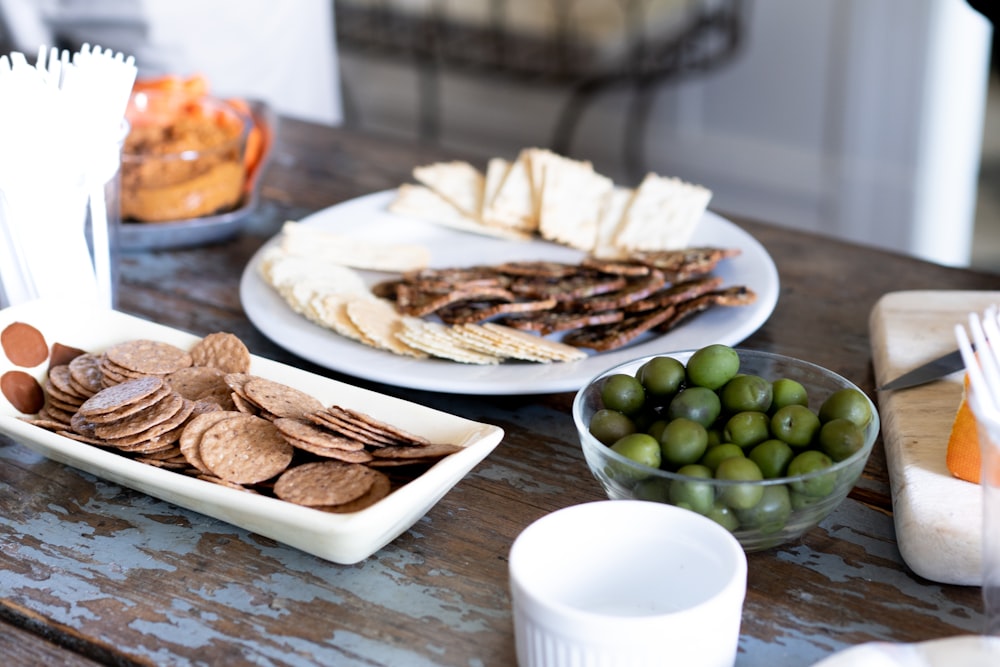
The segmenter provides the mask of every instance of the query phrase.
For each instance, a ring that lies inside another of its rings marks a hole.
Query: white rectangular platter
[[[250,372],[310,393],[326,405],[337,404],[358,410],[434,441],[460,445],[462,449],[442,460],[377,503],[356,513],[334,514],[289,503],[264,495],[252,494],[141,463],[115,453],[75,441],[27,423],[9,401],[0,394],[0,432],[51,459],[177,505],[235,525],[337,563],[348,564],[366,559],[408,529],[498,445],[505,434],[499,427],[473,421],[323,377],[254,355]],[[0,333],[14,321],[32,325],[44,335],[50,350],[53,342],[97,353],[113,344],[131,339],[147,339],[168,342],[188,350],[199,338],[190,334],[115,311],[73,304],[37,301],[0,310]],[[21,370],[43,380],[48,367],[47,361],[32,368],[18,367],[0,352],[0,374]]]

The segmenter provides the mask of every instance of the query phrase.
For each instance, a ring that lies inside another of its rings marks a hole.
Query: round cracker
[[[285,470],[291,462],[294,450],[270,421],[250,415],[241,415],[221,421],[207,429],[201,439],[199,450],[202,460],[212,473],[227,481],[242,484],[258,483],[271,478]]]
[[[125,382],[103,389],[85,401],[80,407],[79,412],[85,416],[105,415],[127,406],[132,405],[154,395],[164,389],[165,384],[162,378],[153,376],[149,376]]]
[[[247,399],[267,413],[276,417],[284,417],[299,418],[311,412],[322,409],[323,405],[319,400],[307,393],[284,384],[261,377],[253,377],[246,382],[243,387]]]
[[[218,332],[207,335],[203,338],[191,349],[190,353],[194,366],[211,367],[226,373],[245,373],[249,371],[251,364],[251,356],[247,347],[237,336],[226,332]]]
[[[274,492],[277,497],[292,503],[313,507],[322,507],[346,503],[361,497],[372,487],[379,472],[361,464],[335,461],[323,461],[299,465],[284,472],[275,482]]]
[[[113,364],[138,373],[152,375],[164,375],[184,367],[192,365],[191,355],[170,343],[145,339],[136,339],[120,343],[109,348],[105,354],[109,361]]]
[[[181,452],[193,467],[204,473],[213,474],[211,470],[203,461],[200,454],[200,445],[202,436],[212,426],[226,419],[244,415],[240,412],[219,410],[196,415],[187,423],[180,437],[179,444]]]

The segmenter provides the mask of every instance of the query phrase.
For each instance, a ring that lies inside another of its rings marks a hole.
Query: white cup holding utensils
[[[634,500],[605,500],[568,507],[546,515],[528,526],[516,539],[510,551],[509,570],[517,659],[520,667],[610,667],[639,666],[732,667],[736,659],[747,575],[747,558],[738,541],[718,523],[691,511],[665,504]]]

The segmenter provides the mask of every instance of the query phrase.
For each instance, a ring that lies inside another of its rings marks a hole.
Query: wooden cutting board
[[[949,435],[962,395],[963,372],[957,372],[943,379],[919,387],[878,393],[878,401],[893,498],[893,511],[897,539],[903,559],[916,574],[937,582],[968,585],[981,585],[981,487],[953,477],[944,463]],[[1000,303],[1000,292],[946,291],[907,291],[888,293],[877,302],[870,315],[869,327],[876,384],[883,384],[909,370],[957,348],[954,326],[967,323],[969,312],[981,312],[990,305]]]

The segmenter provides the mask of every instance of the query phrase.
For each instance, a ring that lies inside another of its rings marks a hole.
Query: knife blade
[[[896,390],[918,386],[947,376],[957,371],[964,369],[965,365],[960,350],[956,350],[928,362],[906,373],[879,387],[878,391]]]

